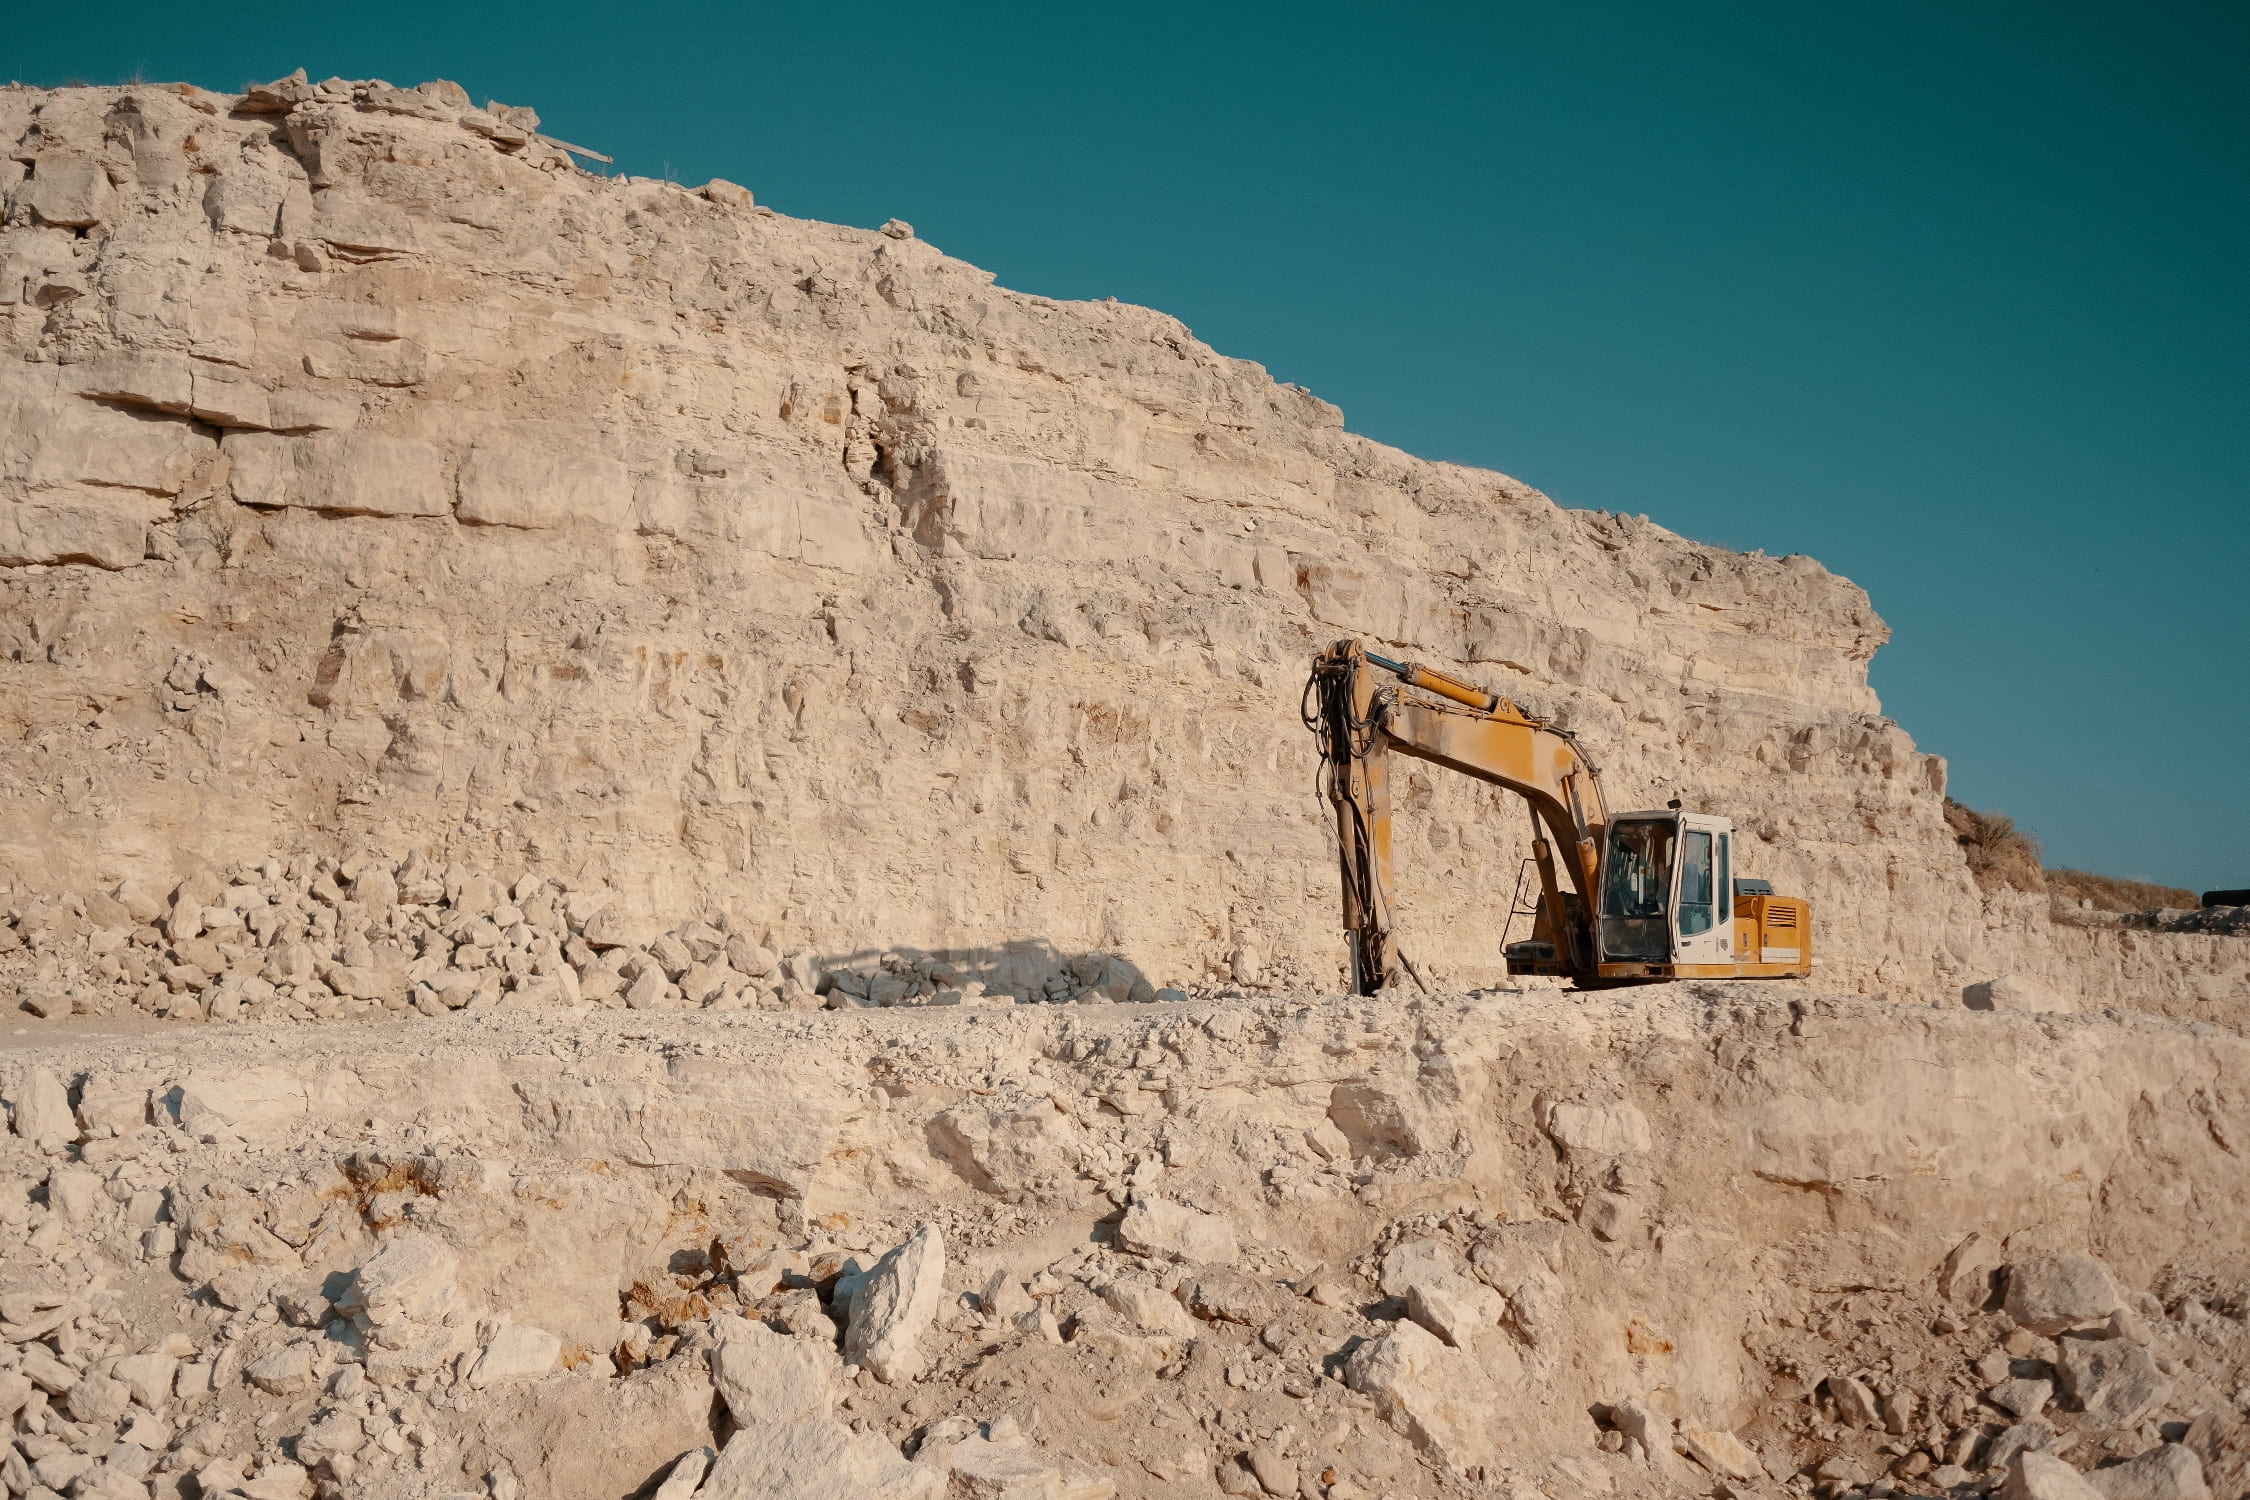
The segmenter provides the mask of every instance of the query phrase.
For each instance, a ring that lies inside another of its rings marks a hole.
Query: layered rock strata
[[[0,346],[1,874],[15,906],[309,851],[340,860],[365,850],[599,882],[660,928],[724,914],[786,930],[826,956],[1108,953],[1159,983],[1218,974],[1334,982],[1336,883],[1297,692],[1315,646],[1357,632],[1512,693],[1580,734],[1622,808],[1681,798],[1737,817],[1744,871],[1815,900],[1825,983],[1920,997],[2041,961],[2047,934],[1985,909],[1943,827],[1943,766],[1879,713],[1865,667],[1887,632],[1861,591],[1806,557],[1745,556],[1687,541],[1640,517],[1568,511],[1506,476],[1418,460],[1345,431],[1338,410],[1143,308],[1012,293],[893,222],[874,232],[785,218],[738,189],[590,176],[520,108],[474,106],[454,85],[287,80],[236,97],[184,86],[0,91]],[[1414,768],[1400,782],[1400,904],[1412,953],[1462,983],[1496,971],[1494,914],[1518,878],[1527,822],[1506,797]],[[2232,952],[2145,938],[2161,962],[2073,964],[2099,1000],[2120,984],[2239,989]]]

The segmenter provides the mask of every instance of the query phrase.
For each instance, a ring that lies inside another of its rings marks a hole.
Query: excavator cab
[[[1689,977],[1791,977],[1809,972],[1809,915],[1803,902],[1773,896],[1766,882],[1737,880],[1733,874],[1734,827],[1726,816],[1672,810],[1620,813],[1611,818],[1601,866],[1599,915],[1600,977],[1617,980]]]

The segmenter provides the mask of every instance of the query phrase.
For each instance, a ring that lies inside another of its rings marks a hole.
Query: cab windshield
[[[1601,922],[1604,957],[1614,960],[1661,961],[1670,957],[1670,927],[1668,912],[1677,842],[1677,825],[1667,819],[1613,823],[1603,864]]]

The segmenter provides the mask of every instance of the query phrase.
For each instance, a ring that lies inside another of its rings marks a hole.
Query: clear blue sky
[[[616,156],[621,171],[741,181],[783,212],[871,226],[895,215],[1012,287],[1063,297],[1115,296],[1178,314],[1206,340],[1342,405],[1351,428],[1421,454],[1506,469],[1572,506],[1642,512],[1683,534],[1744,549],[1809,552],[1866,587],[1896,633],[1873,670],[1888,711],[1952,766],[1955,795],[2035,829],[2055,862],[2191,885],[2250,885],[2250,8],[2237,5],[1024,6],[631,4],[291,6],[121,3],[32,8],[0,32],[0,74],[35,83],[185,79],[223,89],[306,65],[315,77],[456,78],[477,98],[535,105],[553,134]]]

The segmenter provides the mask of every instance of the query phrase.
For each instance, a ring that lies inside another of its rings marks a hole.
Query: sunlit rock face
[[[1507,692],[1580,736],[1619,810],[1683,800],[1736,818],[1738,871],[1813,900],[1822,984],[1921,999],[2019,969],[2071,994],[2239,994],[2243,976],[2223,940],[2071,935],[2088,953],[2058,958],[2043,914],[1986,910],[1939,816],[1945,768],[1880,713],[1865,667],[1888,633],[1861,590],[1807,558],[1742,555],[1687,541],[1640,517],[1569,511],[1503,475],[1421,460],[1346,432],[1337,408],[1206,346],[1161,312],[1012,293],[894,223],[874,232],[778,216],[741,189],[590,176],[522,110],[472,108],[459,88],[331,81],[216,95],[185,86],[0,91],[7,214],[0,249],[0,627],[6,642],[0,882],[37,897],[291,854],[375,849],[607,887],[656,928],[724,913],[780,949],[1009,955],[1023,971],[1103,953],[1157,985],[1222,975],[1329,986],[1339,971],[1333,840],[1298,702],[1310,652],[1350,633]],[[1398,782],[1398,904],[1406,952],[1456,984],[1492,977],[1529,830],[1520,804],[1462,780],[1408,766]]]

